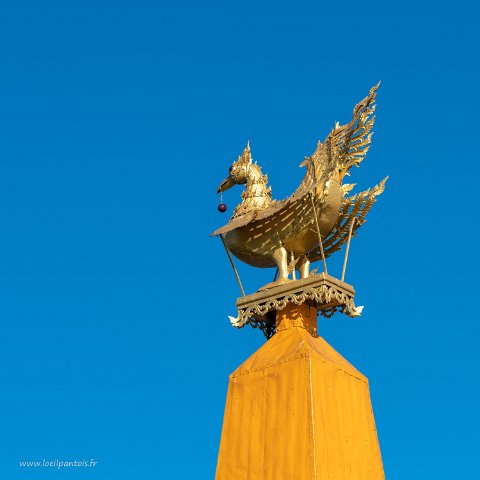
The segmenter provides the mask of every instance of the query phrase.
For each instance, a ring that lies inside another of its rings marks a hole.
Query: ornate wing
[[[321,196],[320,190],[328,179],[334,175],[341,184],[343,178],[348,175],[351,168],[359,165],[366,155],[370,146],[373,132],[376,93],[379,86],[378,84],[370,89],[369,95],[362,100],[354,107],[351,121],[343,126],[336,124],[323,143],[319,142],[313,155],[305,159],[301,166],[306,166],[307,171],[303,180],[297,191],[305,191],[316,184],[317,195]],[[366,215],[376,201],[376,197],[383,192],[387,177],[379,185],[351,197],[344,198],[341,210],[336,225],[326,238],[322,241],[324,252],[326,257],[339,250],[347,239],[352,221],[354,221],[352,236],[356,234],[357,230],[365,221]],[[321,259],[320,247],[316,247],[308,256],[312,262]],[[343,185],[344,192],[348,193],[355,185]]]
[[[322,241],[325,257],[327,257],[339,250],[348,238],[351,223],[354,222],[352,233],[352,237],[356,235],[358,229],[365,223],[367,214],[376,201],[376,197],[384,191],[385,184],[388,178],[386,176],[379,184],[372,188],[351,197],[344,198],[341,210],[336,225],[328,235]],[[313,262],[322,259],[320,248],[317,247],[308,254],[309,260]]]
[[[315,151],[310,157],[306,157],[300,166],[306,166],[307,170],[305,176],[297,190],[303,192],[315,184],[322,184],[321,180],[326,181],[333,173],[337,173],[340,184],[344,176],[349,175],[349,171],[352,166],[358,166],[367,154],[370,145],[373,132],[376,93],[379,83],[370,89],[369,95],[357,104],[354,109],[352,119],[349,123],[341,126],[337,123],[323,143],[319,142]]]

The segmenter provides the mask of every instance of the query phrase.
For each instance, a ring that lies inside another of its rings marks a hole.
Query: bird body
[[[279,274],[278,279],[262,288],[267,288],[288,282],[290,273],[294,277],[297,269],[302,279],[310,275],[310,262],[327,256],[341,248],[348,236],[353,221],[353,235],[365,220],[365,216],[375,201],[375,197],[383,191],[386,178],[374,188],[350,197],[346,196],[354,185],[341,184],[353,165],[358,166],[365,156],[370,144],[374,119],[376,85],[370,90],[370,94],[355,106],[352,120],[344,126],[336,125],[323,143],[319,142],[314,153],[301,164],[307,169],[304,179],[292,195],[281,201],[272,200],[267,176],[262,174],[260,165],[253,163],[249,144],[230,168],[229,175],[220,186],[217,192],[222,192],[236,184],[245,184],[246,188],[242,194],[242,202],[237,206],[231,219],[225,226],[215,231],[212,235],[223,235],[226,246],[238,259],[252,266],[264,268],[277,267]]]
[[[278,266],[273,256],[279,248],[284,247],[295,259],[306,255],[316,247],[319,243],[312,211],[311,197],[307,195],[295,202],[289,202],[266,217],[250,222],[243,226],[226,231],[224,235],[225,242],[230,250],[238,259],[252,266],[267,268]],[[323,208],[318,206],[318,197],[315,198],[319,212],[319,220],[322,237],[327,235],[336,223],[343,199],[343,192],[338,182],[332,180],[328,186]]]

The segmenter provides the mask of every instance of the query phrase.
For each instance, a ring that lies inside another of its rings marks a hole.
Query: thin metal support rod
[[[312,194],[310,194],[311,204],[312,202],[312,208],[314,215],[316,226],[319,242],[319,243],[324,269],[325,274],[329,274],[328,273],[324,251],[323,247],[321,234],[318,221],[317,215],[313,198]]]
[[[226,244],[224,239],[223,234],[219,234],[220,238],[224,247],[234,272],[239,286],[243,297],[244,295],[245,297],[245,292],[239,276],[229,250]]]
[[[347,263],[348,259],[349,250],[351,238],[352,236],[353,228],[356,218],[354,217],[352,221],[350,226],[348,239],[346,249],[343,267],[342,272],[341,281],[344,281],[346,270]]]
[[[294,254],[292,251],[290,257],[291,257],[292,273],[292,279],[295,280],[296,280],[296,267],[295,263]]]

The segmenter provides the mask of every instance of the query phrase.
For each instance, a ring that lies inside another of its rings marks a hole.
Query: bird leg
[[[300,258],[298,268],[301,280],[302,279],[308,278],[308,277],[310,273],[310,262],[307,257],[306,255]]]
[[[281,246],[274,251],[273,258],[276,264],[279,271],[279,276],[278,274],[277,283],[280,279],[284,284],[288,277],[288,256],[285,247]]]
[[[275,287],[276,286],[283,285],[289,281],[288,274],[288,256],[286,248],[282,246],[275,250],[273,254],[273,258],[277,266],[278,270],[278,278],[274,281],[263,286],[258,290],[263,290]]]

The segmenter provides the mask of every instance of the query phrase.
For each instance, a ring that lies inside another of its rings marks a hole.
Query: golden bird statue
[[[343,184],[344,177],[350,175],[350,169],[354,166],[358,167],[369,149],[373,132],[376,93],[379,85],[370,89],[369,95],[356,105],[350,122],[341,126],[337,123],[323,143],[319,141],[315,151],[299,165],[307,167],[305,176],[295,192],[289,197],[280,201],[273,200],[267,176],[263,174],[260,166],[253,162],[249,142],[239,158],[230,166],[228,177],[219,186],[217,193],[223,192],[235,185],[246,185],[241,202],[235,209],[233,215],[227,224],[214,232],[211,236],[221,236],[227,248],[240,260],[255,267],[266,268],[277,267],[277,279],[261,288],[267,289],[287,283],[297,270],[302,280],[310,276],[310,262],[324,259],[340,249],[350,236],[354,235],[365,221],[367,213],[375,202],[377,196],[383,192],[387,177],[374,187],[352,196],[347,196],[356,184]]]

